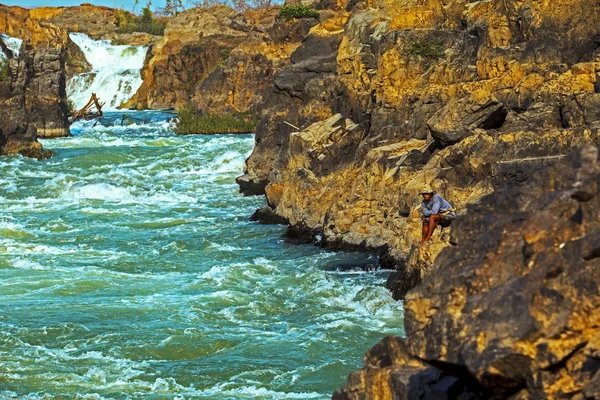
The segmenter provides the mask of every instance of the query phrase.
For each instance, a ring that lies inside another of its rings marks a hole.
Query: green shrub
[[[142,32],[159,36],[164,34],[167,22],[165,18],[154,18],[150,9],[147,7],[142,9],[142,16],[137,16],[127,11],[122,10],[118,10],[115,17],[115,23],[118,33],[125,33]]]
[[[308,6],[302,5],[283,5],[280,9],[279,15],[288,22],[292,19],[307,18],[319,18],[319,11],[315,10]]]
[[[119,28],[123,28],[129,25],[131,25],[136,17],[130,12],[126,11],[122,9],[117,9],[115,15],[115,25]]]
[[[256,116],[248,114],[226,115],[199,115],[191,107],[187,107],[178,111],[174,130],[176,134],[211,134],[234,133],[250,133],[255,131],[258,120]]]
[[[9,79],[10,75],[9,61],[8,58],[3,58],[5,59],[0,60],[0,81],[4,81]]]
[[[422,57],[426,59],[435,59],[443,57],[444,51],[442,47],[443,43],[439,41],[428,39],[424,39],[412,43],[409,50],[409,54],[413,56],[418,56]]]
[[[67,100],[68,113],[68,117],[72,117],[77,110],[76,109],[75,103],[70,99]]]

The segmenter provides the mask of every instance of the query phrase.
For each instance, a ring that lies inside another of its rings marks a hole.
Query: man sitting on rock
[[[423,197],[422,206],[423,220],[421,245],[429,240],[437,226],[448,227],[456,217],[452,207],[449,202],[444,199],[439,195],[427,184],[420,193]]]

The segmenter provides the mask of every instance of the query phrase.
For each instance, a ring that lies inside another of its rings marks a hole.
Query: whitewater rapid
[[[143,67],[148,47],[144,46],[111,45],[109,40],[95,40],[82,33],[69,33],[71,40],[81,49],[92,68],[91,72],[76,75],[67,82],[67,94],[69,99],[74,102],[77,109],[82,108],[88,102],[92,93],[96,93],[99,99],[106,104],[103,110],[115,110],[124,102],[130,99],[141,85],[143,81],[140,72]]]
[[[55,152],[55,157],[42,162],[17,156],[0,158],[0,354],[0,398],[55,399],[328,399],[336,388],[342,386],[348,373],[361,367],[363,353],[385,335],[403,335],[401,305],[393,300],[383,285],[388,274],[382,271],[365,272],[361,266],[376,267],[377,259],[368,254],[330,252],[311,245],[288,245],[281,236],[286,227],[261,225],[248,220],[254,209],[264,204],[263,198],[240,196],[234,180],[240,174],[254,143],[253,135],[175,136],[169,129],[171,115],[154,112],[135,112],[130,119],[110,111],[99,123],[84,121],[72,125],[73,137],[42,141],[45,147]]]
[[[11,37],[5,34],[0,33],[0,37],[7,47],[8,49],[12,51],[13,55],[15,58],[19,56],[22,43],[22,40],[18,38]],[[4,52],[0,51],[0,60],[5,59],[7,58]]]

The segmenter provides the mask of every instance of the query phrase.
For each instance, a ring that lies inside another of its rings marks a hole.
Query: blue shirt
[[[445,211],[452,210],[452,207],[449,202],[444,199],[438,194],[434,194],[431,200],[422,200],[422,210],[424,217],[428,217],[432,215],[440,214],[440,211]],[[454,212],[451,212],[449,215],[455,216]]]

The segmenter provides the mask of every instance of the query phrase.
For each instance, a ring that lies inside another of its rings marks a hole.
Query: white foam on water
[[[314,392],[301,392],[301,393],[277,391],[254,385],[247,385],[235,388],[227,388],[233,385],[230,383],[226,383],[222,384],[218,384],[212,388],[200,392],[205,396],[230,396],[230,398],[250,398],[254,399],[258,398],[271,399],[308,399],[323,398],[322,394]]]
[[[81,108],[88,102],[92,93],[96,93],[101,102],[106,102],[104,110],[115,110],[124,102],[130,99],[143,82],[140,73],[148,50],[148,46],[113,46],[106,40],[94,40],[82,33],[70,33],[71,40],[81,49],[92,68],[92,72],[78,75],[70,79],[67,85],[68,98],[73,101],[77,109]]]
[[[89,184],[71,188],[67,193],[68,197],[79,200],[84,199],[95,199],[107,201],[116,201],[133,200],[133,197],[127,188],[120,187],[105,183],[97,183],[95,184]]]
[[[230,172],[239,171],[243,169],[245,158],[241,153],[236,151],[230,150],[215,158],[212,167],[218,172]]]
[[[130,204],[161,205],[163,206],[170,205],[191,204],[199,202],[197,198],[177,191],[162,191],[152,194],[145,192],[141,193],[131,192],[136,189],[130,186],[128,187],[102,182],[100,183],[77,184],[75,185],[68,183],[61,194],[61,198],[65,200],[79,201],[100,200],[109,203]],[[81,211],[94,214],[110,214],[123,211],[111,209],[85,208]]]
[[[249,247],[240,247],[231,245],[214,243],[215,242],[210,242],[210,248],[213,248],[222,251],[229,252],[248,251],[253,250]]]
[[[161,193],[147,197],[146,199],[141,199],[146,203],[172,203],[170,204],[177,203],[198,203],[198,198],[194,197],[181,193],[171,191],[166,193]]]
[[[37,262],[30,260],[19,258],[15,259],[14,259],[11,263],[14,268],[22,269],[35,270],[46,270],[50,269],[46,267]]]

